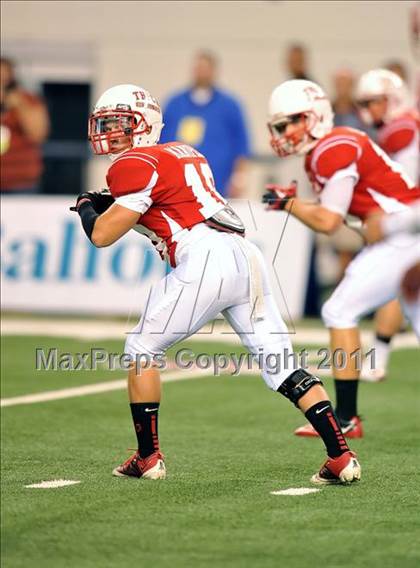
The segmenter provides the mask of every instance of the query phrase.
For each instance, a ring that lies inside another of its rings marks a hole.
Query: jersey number
[[[185,165],[185,179],[187,184],[192,190],[198,202],[201,203],[200,213],[206,218],[214,213],[215,203],[222,203],[222,199],[219,195],[215,187],[213,176],[210,168],[207,163],[202,163],[198,166],[194,164],[190,163]]]

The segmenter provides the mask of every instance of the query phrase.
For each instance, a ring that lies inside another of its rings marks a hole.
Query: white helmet
[[[272,136],[271,144],[276,153],[281,156],[307,153],[316,143],[316,139],[322,138],[332,130],[334,116],[330,102],[319,85],[313,82],[305,80],[289,80],[276,87],[272,93],[269,103],[269,121],[268,126]],[[304,120],[304,126],[302,130],[290,136],[285,134],[288,123],[301,121],[303,114]]]
[[[356,99],[360,109],[360,114],[363,121],[367,124],[373,124],[373,120],[368,109],[368,105],[370,101],[381,98],[386,97],[387,101],[387,108],[386,113],[383,119],[384,123],[389,122],[410,108],[410,99],[408,91],[402,79],[395,73],[385,69],[374,69],[362,75],[359,80],[356,89]]]
[[[161,108],[158,101],[147,91],[141,87],[129,84],[115,86],[104,92],[97,102],[89,119],[88,138],[95,154],[110,154],[115,156],[116,152],[112,150],[112,142],[122,138],[128,138],[126,147],[123,151],[131,147],[151,146],[158,143],[163,125]]]

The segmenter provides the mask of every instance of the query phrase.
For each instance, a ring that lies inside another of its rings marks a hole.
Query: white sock
[[[374,359],[375,363],[374,368],[377,369],[386,369],[388,362],[391,350],[391,342],[387,343],[375,337],[375,339],[373,347],[375,351],[375,355]]]

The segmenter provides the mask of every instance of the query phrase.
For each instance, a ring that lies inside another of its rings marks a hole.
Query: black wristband
[[[279,208],[278,209],[282,211],[284,211],[287,204],[292,198],[288,196],[286,196],[280,200]]]
[[[78,211],[79,216],[80,216],[83,228],[90,241],[91,239],[94,227],[96,220],[99,216],[94,209],[92,203],[87,200],[79,206]]]

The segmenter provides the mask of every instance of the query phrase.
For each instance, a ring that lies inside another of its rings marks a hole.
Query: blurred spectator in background
[[[360,119],[354,97],[355,76],[351,70],[346,68],[341,68],[336,71],[333,76],[333,85],[334,91],[332,104],[334,112],[334,126],[347,126],[360,129],[363,129],[363,124]]]
[[[396,74],[406,83],[408,82],[408,72],[406,67],[401,61],[397,60],[389,60],[384,66],[384,68]]]
[[[411,8],[410,19],[410,41],[413,55],[416,61],[420,61],[420,2],[417,1]]]
[[[47,137],[49,128],[49,120],[46,108],[40,98],[22,89],[16,80],[13,62],[2,57],[0,61],[1,81],[1,177],[0,188],[2,193],[34,193],[38,190],[38,186],[42,171],[41,145]]]
[[[201,51],[195,55],[192,71],[191,85],[187,89],[172,96],[167,102],[163,110],[164,126],[161,138],[162,143],[177,140],[191,145],[206,156],[212,169],[217,190],[223,195],[229,197],[239,197],[243,194],[247,178],[248,160],[250,153],[248,133],[243,110],[239,102],[230,94],[216,87],[217,75],[217,60],[211,52]]]
[[[312,80],[307,70],[308,66],[308,58],[307,51],[306,47],[302,44],[298,43],[294,43],[289,46],[286,52],[286,67],[288,75],[290,79],[295,79]]]

